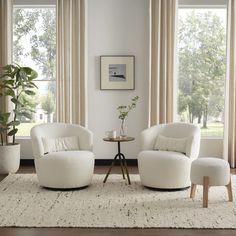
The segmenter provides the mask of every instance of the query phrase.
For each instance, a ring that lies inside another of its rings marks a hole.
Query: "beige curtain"
[[[227,46],[227,63],[226,84],[226,88],[225,123],[224,158],[229,161],[231,167],[236,167],[236,4],[235,0],[228,0],[228,13]]]
[[[9,0],[0,0],[0,76],[2,73],[2,67],[6,65],[7,64],[11,63],[11,34],[12,28],[11,24],[12,8],[12,2]],[[3,112],[7,111],[7,101],[6,97],[0,97],[0,111]]]
[[[85,58],[85,0],[58,0],[57,3],[57,118],[59,122],[76,123],[86,127],[86,91]]]
[[[149,124],[150,126],[161,123],[167,123],[173,121],[173,95],[174,75],[175,53],[176,22],[177,12],[177,0],[150,0],[150,67],[149,112]]]

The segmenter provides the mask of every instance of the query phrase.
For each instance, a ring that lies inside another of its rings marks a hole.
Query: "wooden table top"
[[[135,140],[135,138],[133,137],[118,137],[114,138],[103,138],[104,141],[111,142],[126,142]]]

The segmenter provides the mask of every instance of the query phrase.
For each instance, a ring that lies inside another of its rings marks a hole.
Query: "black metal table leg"
[[[126,173],[128,179],[128,183],[131,184],[131,183],[128,170],[127,164],[124,154],[120,153],[120,154],[123,158],[124,165]]]
[[[102,139],[105,141],[112,142],[117,142],[118,144],[118,152],[114,158],[105,177],[103,183],[105,183],[106,182],[109,175],[118,157],[123,177],[123,179],[125,179],[125,175],[127,175],[128,183],[129,184],[131,184],[130,178],[128,170],[127,163],[125,157],[126,156],[122,153],[121,152],[121,148],[120,143],[123,142],[133,141],[135,139],[132,137],[116,137],[118,138],[109,139],[111,138],[106,138]]]
[[[103,183],[105,183],[110,173],[112,168],[114,165],[116,160],[119,155],[117,154],[114,158],[110,167],[104,180]]]
[[[125,179],[124,169],[122,168],[124,168],[123,163],[123,161],[121,155],[119,155],[120,165],[122,173],[123,179]]]
[[[121,170],[122,170],[123,179],[125,179],[124,171],[123,167],[123,163],[121,155],[122,153],[121,154],[120,142],[116,142],[118,143],[118,153],[120,161]]]

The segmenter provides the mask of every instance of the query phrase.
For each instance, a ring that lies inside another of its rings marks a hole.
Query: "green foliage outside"
[[[207,128],[202,128],[200,124],[202,137],[217,137],[215,138],[219,137],[223,137],[224,131],[224,127],[222,123],[218,122],[214,123],[209,123]]]
[[[29,136],[29,133],[32,127],[33,127],[37,124],[40,124],[38,123],[30,122],[32,123],[21,123],[18,127],[18,136]]]
[[[223,129],[218,127],[223,127],[224,95],[224,88],[226,65],[226,30],[221,18],[216,14],[209,11],[201,13],[195,10],[191,10],[186,17],[180,17],[179,22],[178,47],[179,63],[179,78],[178,83],[179,87],[178,96],[178,106],[179,120],[185,122],[198,123],[202,129],[202,136],[218,136],[218,135],[222,136]],[[218,121],[222,124],[216,125],[210,125],[208,121],[213,122]]]
[[[34,99],[31,100],[29,105],[33,111],[37,111],[38,108],[42,108],[47,118],[47,122],[50,122],[50,116],[55,113],[55,98],[56,90],[55,86],[56,74],[56,12],[54,8],[14,8],[13,27],[13,58],[14,62],[21,64],[27,63],[27,61],[31,61],[38,68],[39,76],[37,84],[40,85],[41,81],[45,84],[44,80],[50,80],[46,83],[48,88],[43,87],[41,91],[38,92]],[[27,126],[25,122],[24,124],[19,126],[19,130],[18,135],[28,136],[31,129],[25,130],[25,127],[31,127],[31,125]],[[37,122],[37,116],[31,113],[29,117],[21,121],[28,122]]]
[[[210,11],[201,13],[197,10],[191,10],[185,18],[180,15],[178,27],[179,32],[178,37],[179,73],[178,110],[179,120],[185,122],[198,123],[202,131],[202,136],[223,136],[223,130],[224,89],[226,57],[226,34],[225,27],[220,17]],[[29,57],[41,69],[40,80],[51,80],[48,84],[48,94],[38,95],[31,104],[35,111],[39,105],[43,109],[49,120],[49,116],[55,112],[55,97],[56,61],[56,18],[54,9],[19,9],[14,9],[14,45],[13,47],[14,61],[20,64],[24,64],[24,58]],[[29,135],[28,125],[24,123],[20,125],[18,135]],[[22,39],[26,34],[30,41],[30,50],[26,51]],[[25,121],[36,122],[32,114],[32,118]]]
[[[13,47],[13,54],[14,60],[18,63],[24,63],[25,56],[30,56],[32,61],[39,66],[42,74],[40,79],[52,80],[56,80],[56,16],[55,10],[50,8],[42,9],[39,8],[31,9],[18,8],[14,10],[13,34],[14,32]],[[26,37],[28,35],[30,42],[30,50],[26,51],[24,42],[22,42],[22,38]]]
[[[41,105],[43,110],[44,110],[47,115],[47,120],[48,124],[50,122],[50,118],[51,114],[55,111],[55,97],[51,91],[49,91],[47,95],[45,95],[42,99]]]

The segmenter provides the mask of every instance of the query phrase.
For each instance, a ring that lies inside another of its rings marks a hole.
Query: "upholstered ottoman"
[[[230,167],[228,162],[222,159],[207,157],[204,158],[199,158],[193,162],[192,161],[190,178],[192,183],[190,197],[194,198],[197,184],[198,185],[203,185],[203,207],[207,208],[208,206],[208,191],[210,186],[226,186],[228,191],[229,201],[233,201],[232,187],[231,184]]]

